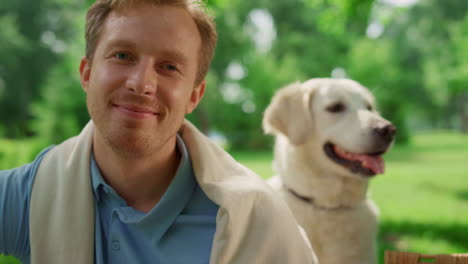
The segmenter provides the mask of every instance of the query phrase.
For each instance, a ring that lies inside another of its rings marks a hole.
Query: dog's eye
[[[344,104],[340,103],[336,103],[331,105],[326,108],[327,110],[328,111],[332,113],[336,113],[343,112],[346,108]]]
[[[367,110],[372,111],[373,109],[373,108],[370,104],[366,106]]]

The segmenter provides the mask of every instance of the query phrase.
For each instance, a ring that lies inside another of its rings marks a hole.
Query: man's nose
[[[150,60],[144,60],[135,65],[126,82],[126,86],[129,91],[142,95],[152,95],[155,93],[157,85],[157,73],[155,69],[154,63]]]

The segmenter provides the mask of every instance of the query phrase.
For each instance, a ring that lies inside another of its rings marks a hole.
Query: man
[[[0,172],[0,253],[18,256],[24,263],[42,264],[77,263],[282,263],[314,263],[314,257],[285,204],[273,194],[258,177],[237,163],[227,154],[208,140],[194,127],[184,119],[185,115],[193,111],[203,96],[206,84],[204,80],[212,57],[216,41],[215,24],[200,3],[190,0],[98,0],[88,11],[86,30],[86,55],[79,66],[82,86],[87,95],[87,107],[92,120],[79,135],[41,153],[33,163],[12,170]]]

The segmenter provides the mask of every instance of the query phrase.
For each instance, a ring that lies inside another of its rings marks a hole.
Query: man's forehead
[[[150,44],[155,43],[155,46],[166,46],[168,52],[177,47],[184,49],[193,46],[201,45],[201,37],[194,21],[192,17],[184,14],[185,10],[179,7],[165,6],[150,6],[145,10],[140,6],[138,10],[112,11],[104,22],[103,29],[101,33],[102,41],[104,37],[108,45],[117,45],[133,47],[140,45],[142,41]],[[153,9],[155,13],[153,16]]]

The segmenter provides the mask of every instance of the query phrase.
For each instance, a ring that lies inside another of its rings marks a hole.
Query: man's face
[[[87,94],[87,104],[90,115],[96,125],[95,143],[99,141],[124,154],[136,156],[154,153],[175,142],[175,136],[186,114],[190,113],[196,107],[204,92],[205,81],[195,87],[195,82],[198,66],[201,39],[194,21],[186,11],[180,8],[168,6],[158,7],[143,5],[128,10],[111,12],[105,22],[97,45],[92,64],[85,58],[81,61],[80,69],[82,86]]]

